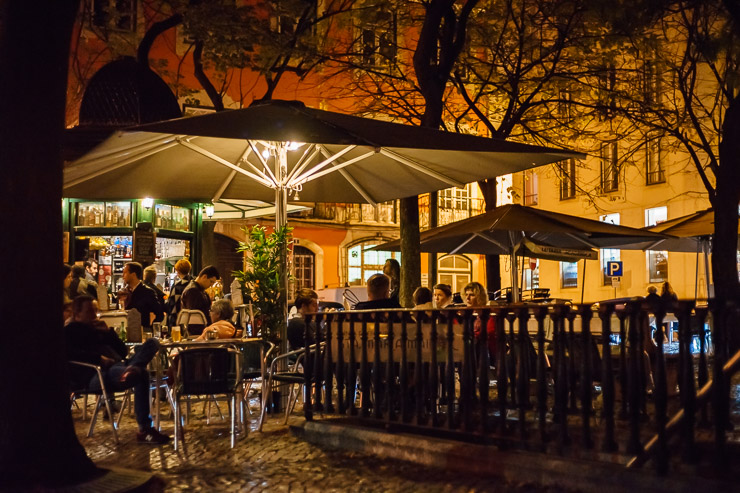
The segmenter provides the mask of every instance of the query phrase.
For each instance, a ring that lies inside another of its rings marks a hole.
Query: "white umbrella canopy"
[[[422,232],[420,238],[421,250],[428,252],[494,254],[510,254],[512,261],[512,284],[515,302],[518,297],[518,278],[516,256],[521,255],[552,260],[573,261],[580,259],[598,260],[598,253],[592,248],[620,248],[634,244],[644,244],[672,238],[664,234],[597,221],[514,204],[507,204],[479,215]],[[395,240],[376,246],[373,250],[393,251],[400,249],[400,240]]]
[[[132,195],[210,201],[222,199],[283,200],[276,192],[284,192],[292,201],[325,202],[376,203],[456,186],[582,155],[575,152],[452,133],[311,109],[296,102],[273,101],[247,108],[138,126],[116,133],[64,170],[64,196],[106,199],[124,198]]]

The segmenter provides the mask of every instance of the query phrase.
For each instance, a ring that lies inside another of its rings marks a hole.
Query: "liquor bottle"
[[[127,340],[127,336],[126,325],[125,321],[121,321],[120,329],[119,334],[119,338],[124,342],[128,341]]]

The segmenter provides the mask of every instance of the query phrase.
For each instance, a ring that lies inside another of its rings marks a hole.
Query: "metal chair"
[[[298,399],[299,391],[294,390],[296,385],[303,385],[305,382],[305,377],[303,363],[305,356],[305,348],[296,350],[291,351],[274,358],[267,373],[267,382],[263,380],[262,389],[262,404],[259,423],[258,430],[262,431],[266,410],[270,402],[272,402],[272,386],[273,382],[277,382],[287,384],[291,387],[286,408],[284,424],[287,424],[289,416],[293,409]],[[278,370],[279,367],[284,360],[288,368],[285,370]],[[309,348],[314,356],[315,345]],[[321,352],[325,347],[325,343],[321,343]],[[289,362],[295,358],[295,363],[291,364]]]
[[[253,384],[259,380],[265,386],[267,371],[267,363],[273,355],[277,348],[272,342],[262,340],[255,344],[251,344],[242,348],[243,362],[244,366],[242,370],[242,379],[245,385],[244,392],[244,398],[248,403],[249,392]],[[247,404],[247,412],[251,415],[251,410]]]
[[[234,447],[236,439],[236,407],[238,398],[241,419],[239,423],[243,423],[244,409],[244,401],[241,389],[242,384],[240,359],[238,351],[234,346],[228,347],[208,347],[187,349],[179,353],[179,362],[174,385],[172,390],[175,407],[175,432],[174,447],[177,451],[181,438],[184,442],[182,427],[180,397],[185,396],[204,396],[209,399],[216,395],[226,395],[230,400],[231,436],[231,447]]]
[[[185,309],[183,308],[178,314],[176,321],[176,325],[180,326],[184,326],[190,336],[190,332],[188,328],[191,325],[202,325],[205,327],[207,324],[207,320],[204,313],[202,311],[194,309]]]
[[[80,388],[71,389],[71,399],[73,402],[76,396],[83,396],[85,400],[83,404],[83,419],[86,419],[87,403],[87,395],[96,395],[96,401],[87,436],[92,438],[98,414],[101,408],[105,405],[108,415],[115,443],[119,443],[117,431],[123,411],[130,399],[131,389],[125,389],[123,397],[123,401],[119,412],[115,420],[110,404],[109,400],[113,397],[114,393],[107,390],[104,379],[101,367],[88,363],[76,361],[68,361],[70,365],[94,369],[96,372],[100,389],[91,389],[87,386]]]

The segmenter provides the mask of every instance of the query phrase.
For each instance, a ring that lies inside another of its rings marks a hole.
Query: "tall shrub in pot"
[[[281,280],[281,252],[287,249],[292,242],[292,228],[287,225],[268,234],[266,228],[260,225],[256,225],[251,228],[247,227],[242,228],[246,235],[247,241],[238,243],[237,252],[246,252],[245,259],[246,269],[242,271],[234,271],[233,276],[240,284],[243,296],[251,298],[255,314],[254,326],[259,329],[262,337],[276,343],[279,338],[281,324],[287,323],[283,319],[283,307],[286,301],[286,285]],[[287,264],[284,271],[288,272]]]

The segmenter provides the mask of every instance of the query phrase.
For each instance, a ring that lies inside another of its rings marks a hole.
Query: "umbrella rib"
[[[246,149],[239,161],[244,163],[248,166],[258,175],[262,177],[265,181],[269,183],[271,179],[266,174],[251,163],[248,159],[249,154],[253,152],[256,153],[256,150],[250,145],[248,149]]]
[[[410,167],[435,178],[452,186],[460,188],[464,188],[466,184],[430,169],[423,165],[398,154],[385,148],[381,148],[380,153],[400,163]]]
[[[494,239],[481,234],[482,233],[475,233],[475,236],[477,236],[491,243],[492,243],[506,251],[508,250],[508,248],[500,242]]]
[[[363,158],[367,157],[367,154],[363,155],[346,162],[340,162],[340,166],[335,165],[330,171],[338,171],[340,175],[346,179],[353,187],[366,201],[374,206],[377,206],[377,201],[373,199],[369,192],[352,177],[349,172],[341,168]],[[328,150],[320,146],[321,153],[326,157],[329,155]],[[313,178],[319,177],[317,176]]]
[[[191,150],[215,161],[235,171],[251,178],[263,185],[269,188],[275,188],[275,184],[265,180],[261,177],[255,174],[243,169],[212,153],[183,139],[178,139],[178,143]]]
[[[592,242],[590,242],[583,238],[581,238],[572,233],[566,233],[566,235],[577,241],[586,245],[592,248],[600,249],[602,247],[600,247]]]
[[[477,234],[473,233],[475,234],[472,234],[464,241],[450,252],[449,251],[450,256],[455,254],[463,248],[477,236]]]
[[[302,184],[336,170],[336,167],[333,167],[329,170],[319,172],[324,168],[338,159],[342,156],[356,147],[354,144],[346,147],[337,153],[327,157],[326,159],[309,170],[302,175],[296,176],[289,182],[292,185]],[[359,160],[358,158],[354,158],[348,163],[350,164]],[[359,158],[364,159],[369,154],[365,154]],[[322,153],[326,153],[322,146]],[[370,154],[374,154],[373,150]]]
[[[237,171],[232,169],[227,177],[212,198],[212,202],[218,201],[228,186],[233,180],[236,175]],[[239,162],[247,161],[246,160],[248,156],[251,151],[251,147],[247,147],[247,148],[238,162],[236,166],[239,166]]]
[[[104,160],[118,158],[122,154],[126,154],[131,150],[136,148],[145,147],[154,144],[158,146],[172,141],[182,135],[168,134],[162,135],[157,133],[157,136],[137,143],[123,146],[119,146],[106,152],[100,152],[89,155],[76,161],[74,166],[92,163],[97,163]]]
[[[299,181],[296,183],[303,183],[314,180],[320,177],[333,172],[340,171],[344,168],[354,163],[365,159],[375,154],[374,150],[345,161],[339,161],[338,160],[338,155],[332,155],[332,161],[338,161],[338,165],[334,164],[331,168],[318,172],[315,172],[305,179],[299,176]]]
[[[306,149],[306,150],[297,164],[295,168],[291,171],[286,179],[287,183],[291,183],[295,176],[299,175],[305,169],[321,150],[321,145],[312,145]],[[313,150],[309,158],[306,157],[311,149]]]
[[[64,184],[63,188],[67,189],[89,180],[110,172],[133,163],[156,153],[177,145],[175,141],[160,145],[147,151],[132,156],[124,160],[108,166],[103,169],[99,169],[74,180],[68,182]]]
[[[257,150],[254,146],[254,142],[250,140],[248,142],[254,153],[262,164],[269,174],[269,178],[274,182],[277,187],[278,181],[273,172],[270,168],[268,164],[263,157]],[[260,172],[264,177],[265,173]]]

